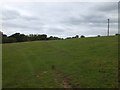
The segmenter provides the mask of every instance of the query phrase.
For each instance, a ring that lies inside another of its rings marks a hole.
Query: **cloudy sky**
[[[8,35],[10,35],[17,32],[27,34],[46,34],[49,36],[51,36],[66,37],[78,35],[92,36],[101,35],[107,35],[107,20],[109,17],[110,21],[110,35],[118,33],[118,3],[116,2],[18,2],[9,2],[7,3],[3,3],[2,6],[2,32],[3,32]]]

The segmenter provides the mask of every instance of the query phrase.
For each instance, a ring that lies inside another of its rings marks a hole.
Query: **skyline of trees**
[[[7,43],[20,42],[33,41],[46,40],[60,40],[64,38],[61,38],[52,36],[48,37],[47,36],[46,34],[34,34],[24,35],[26,34],[15,33],[9,36],[6,36],[8,35],[1,33],[3,32],[0,32],[2,37],[2,43]]]
[[[11,43],[20,42],[33,41],[47,40],[61,40],[68,39],[81,38],[85,38],[85,36],[84,35],[78,36],[80,35],[76,35],[72,37],[61,38],[54,36],[49,36],[49,37],[45,34],[31,34],[27,35],[18,33],[15,33],[9,36],[8,36],[2,32],[0,30],[0,43]],[[117,36],[120,35],[120,34],[116,33],[118,34],[114,34]],[[100,35],[97,35],[97,37],[100,37]]]
[[[46,40],[63,40],[63,38],[56,37],[54,36],[50,36],[48,38],[46,34],[31,34],[27,35],[18,33],[15,33],[9,36],[8,36],[5,34],[1,32],[0,32],[2,35],[2,43],[9,43],[20,42],[33,41]],[[68,38],[70,37],[64,39],[77,38],[79,38],[79,35],[77,35],[73,37]]]

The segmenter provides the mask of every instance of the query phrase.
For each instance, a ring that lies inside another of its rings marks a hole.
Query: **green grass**
[[[108,37],[93,37],[89,38],[71,39],[67,40],[41,41],[25,42],[21,43],[3,44],[2,47],[3,51],[2,52],[2,65],[3,69],[2,84],[3,88],[8,88],[12,87],[17,88],[22,87],[29,88],[33,87],[34,88],[62,88],[63,86],[59,83],[56,80],[56,76],[54,72],[51,68],[52,65],[55,65],[56,70],[62,72],[62,73],[65,77],[69,78],[69,82],[72,86],[76,87],[87,88],[100,88],[113,88],[118,87],[118,76],[117,78],[118,72],[118,47],[117,36],[110,36]]]

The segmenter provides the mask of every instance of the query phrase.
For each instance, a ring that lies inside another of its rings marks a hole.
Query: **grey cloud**
[[[15,19],[20,17],[20,13],[14,10],[10,10],[4,9],[2,11],[2,19],[4,20],[8,20]]]
[[[103,15],[98,15],[95,11],[94,14],[91,14],[83,17],[85,22],[98,23],[105,23],[105,21],[107,18]]]
[[[85,24],[90,23],[94,23],[96,26],[97,23],[101,24],[102,22],[103,24],[107,23],[107,19],[110,18],[110,23],[118,23],[117,12],[117,9],[115,6],[118,4],[116,3],[102,3],[98,4],[97,2],[98,6],[94,5],[94,7],[89,8],[88,11],[89,13],[80,14],[78,13],[75,14],[79,14],[73,17],[69,17],[63,20],[62,23],[64,23],[68,25],[77,25],[75,26],[79,25],[82,25],[83,23],[87,23]],[[112,10],[116,11],[116,12],[112,13],[114,12],[109,12],[112,11],[114,11]]]
[[[39,21],[41,19],[39,17],[27,16],[21,16],[21,20],[22,19],[29,21]]]
[[[57,28],[50,28],[48,29],[48,33],[53,34],[60,34],[64,32],[64,29],[62,29],[55,27]]]
[[[99,6],[94,8],[97,10],[107,12],[112,12],[118,10],[118,3],[116,2],[111,2],[107,3],[103,3],[99,5],[97,5]]]
[[[10,22],[6,21],[8,22],[4,21],[2,25],[3,25],[3,27],[17,28],[20,28],[26,30],[26,29],[30,29],[33,30],[31,29],[38,30],[42,29],[42,26],[35,23],[31,23],[31,22],[26,23],[21,21],[18,22],[14,21],[8,21]],[[35,26],[35,24],[36,24],[36,25]]]
[[[13,10],[3,8],[2,14],[3,24],[2,23],[3,27],[7,28],[5,27],[10,28],[14,28],[16,31],[19,27],[19,29],[28,30],[26,29],[33,30],[41,30],[42,28],[43,23],[41,22],[39,17],[36,17],[23,15],[18,11],[13,9]]]
[[[86,23],[106,23],[107,19],[106,17],[99,15],[84,15],[86,16],[81,16],[81,18],[77,17],[79,18],[75,17],[69,18],[66,20],[61,21],[66,24],[79,25],[84,23],[88,24]]]
[[[2,13],[2,19],[5,20],[10,20],[19,19],[30,20],[28,21],[35,20],[39,20],[41,18],[33,16],[21,15],[21,13],[20,12],[16,10],[12,10],[6,9],[3,8]]]

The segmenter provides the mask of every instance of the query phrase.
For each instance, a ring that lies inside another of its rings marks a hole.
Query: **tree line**
[[[63,38],[61,38],[53,36],[47,37],[47,35],[45,34],[31,34],[27,35],[18,33],[15,33],[9,36],[6,36],[8,35],[1,33],[3,32],[0,32],[2,39],[2,43],[9,43],[20,42],[33,41],[46,40],[63,40]],[[77,35],[73,37],[68,37],[64,39],[67,39],[79,38],[79,35]],[[81,38],[84,38],[86,36],[81,35]]]
[[[7,36],[6,34],[2,34],[2,43],[7,43],[20,42],[32,41],[45,40],[61,40],[62,38],[50,36],[51,37],[47,37],[47,35],[45,34],[39,35],[41,34],[34,34],[26,35],[18,33],[14,33],[16,34],[12,34],[11,36]]]

